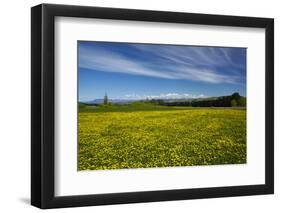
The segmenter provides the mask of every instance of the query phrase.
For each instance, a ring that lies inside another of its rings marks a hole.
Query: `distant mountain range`
[[[185,98],[175,99],[177,98],[170,99],[164,98],[166,99],[148,99],[150,100],[142,99],[137,100],[127,99],[108,99],[109,103],[118,104],[127,104],[138,101],[145,101],[158,100],[162,100],[162,101],[167,103],[172,102],[181,102],[195,100],[215,100],[219,97],[207,97],[205,98]],[[93,99],[95,100],[81,102],[81,103],[88,104],[102,104],[104,101],[104,99]]]
[[[135,100],[119,99],[109,99],[108,101],[109,103],[120,104],[132,103],[133,102],[138,101],[140,100]],[[104,99],[95,99],[91,101],[84,102],[82,103],[89,104],[102,104],[104,101]]]

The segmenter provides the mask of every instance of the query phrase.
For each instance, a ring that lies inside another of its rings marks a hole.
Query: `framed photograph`
[[[31,204],[40,208],[52,208],[176,200],[269,194],[274,193],[274,20],[269,18],[246,17],[108,8],[43,4],[31,8],[31,59],[32,119],[31,162]]]

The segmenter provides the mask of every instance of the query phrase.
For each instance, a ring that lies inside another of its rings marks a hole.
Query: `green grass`
[[[158,110],[156,111],[163,110],[176,110],[191,109],[191,107],[177,107],[163,106],[150,103],[138,102],[132,102],[134,103],[126,104],[117,104],[101,105],[97,106],[93,105],[89,105],[81,104],[79,106],[79,112],[125,112],[144,111],[152,111]]]
[[[78,170],[91,170],[133,168],[163,167],[182,166],[204,165],[237,164],[246,163],[246,110],[236,109],[203,108],[181,107],[145,106],[141,104],[137,105],[107,106],[94,107],[90,106],[80,106],[79,119],[79,127]]]

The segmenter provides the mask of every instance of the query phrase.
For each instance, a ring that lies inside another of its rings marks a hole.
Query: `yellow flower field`
[[[78,170],[98,170],[111,169],[134,168],[167,167],[180,166],[210,165],[231,164],[239,164],[246,163],[246,109],[195,108],[191,109],[175,110],[163,110],[120,112],[79,112],[78,166]]]

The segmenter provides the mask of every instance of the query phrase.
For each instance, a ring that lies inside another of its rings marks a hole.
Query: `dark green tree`
[[[231,102],[231,107],[236,107],[237,105],[237,101],[234,99],[232,99]]]
[[[238,101],[238,106],[242,107],[246,107],[246,98],[245,97],[241,97]]]
[[[233,98],[231,99],[235,99],[237,102],[239,100],[241,96],[240,95],[238,92],[234,92],[236,93],[233,93],[231,97]]]
[[[106,105],[108,104],[108,98],[107,93],[105,93],[104,100],[103,99],[104,105]]]

